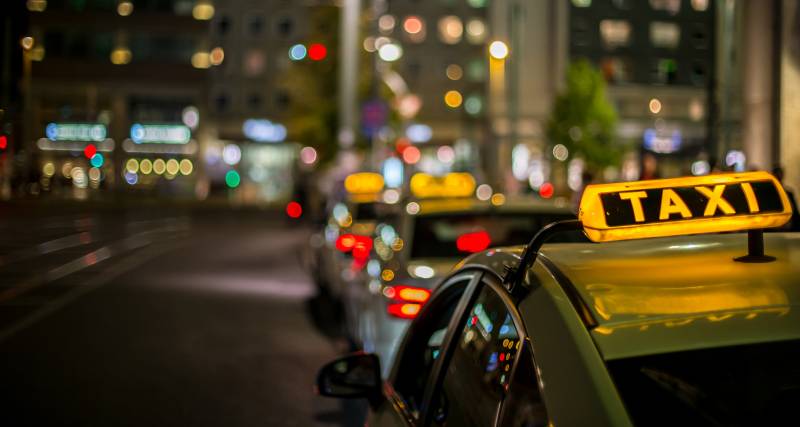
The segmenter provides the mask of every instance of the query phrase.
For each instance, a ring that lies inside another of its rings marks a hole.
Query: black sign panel
[[[768,213],[783,212],[784,208],[779,192],[772,181],[755,181],[747,183],[752,187],[759,208],[758,212],[751,212],[746,196],[741,183],[726,184],[721,198],[731,206],[736,213],[724,213],[722,209],[717,207],[713,214],[707,216],[703,215],[711,199],[696,189],[702,187],[713,189],[716,185],[677,187],[666,189],[651,189],[599,194],[605,213],[607,225],[611,227],[664,222],[691,219],[743,215],[758,213]],[[665,190],[673,190],[681,200],[692,215],[688,219],[679,213],[670,213],[667,219],[660,219],[663,199]],[[637,192],[638,191],[646,193],[646,197],[640,197],[635,200],[621,198],[620,194]],[[634,207],[636,203],[641,203],[641,207],[644,217],[644,221],[636,222]]]

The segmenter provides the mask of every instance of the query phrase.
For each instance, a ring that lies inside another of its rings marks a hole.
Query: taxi
[[[373,237],[378,219],[391,216],[392,206],[383,202],[384,180],[380,174],[369,172],[360,172],[348,175],[344,182],[346,199],[334,206],[321,233],[313,236],[310,245],[313,251],[311,271],[317,286],[325,291],[336,300],[341,300],[343,286],[356,275],[365,265],[373,246]]]
[[[480,201],[474,197],[475,179],[467,173],[451,173],[441,177],[436,177],[423,173],[417,173],[410,178],[409,188],[414,198],[405,203],[404,208],[396,217],[384,219],[377,224],[371,257],[362,273],[343,290],[346,326],[349,335],[357,347],[378,354],[384,363],[384,376],[388,374],[395,352],[406,329],[428,299],[434,287],[465,256],[482,251],[491,246],[523,244],[529,236],[551,222],[575,217],[568,207],[566,201],[508,199],[502,194],[495,194],[490,200]]]
[[[369,426],[463,426],[796,425],[800,390],[800,234],[763,231],[785,224],[793,214],[787,197],[779,182],[765,171],[586,186],[577,220],[558,221],[540,230],[525,247],[491,249],[466,258],[441,283],[407,330],[387,380],[381,380],[381,360],[375,354],[357,353],[334,361],[320,369],[316,390],[325,396],[366,398],[369,402]],[[580,230],[593,242],[572,244],[543,244],[552,237],[571,230]]]

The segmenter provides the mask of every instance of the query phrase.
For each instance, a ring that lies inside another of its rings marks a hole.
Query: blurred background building
[[[194,197],[199,183],[196,165],[204,131],[200,119],[206,114],[207,69],[212,65],[209,53],[209,20],[215,12],[212,3],[181,0],[168,1],[60,0],[31,0],[26,3],[29,24],[28,35],[22,39],[25,126],[23,143],[17,147],[20,153],[28,152],[25,175],[38,177],[39,190],[85,197],[99,189],[112,190],[126,187],[176,197]]]
[[[741,0],[493,0],[248,1],[244,0],[28,0],[12,3],[4,10],[0,78],[0,172],[3,194],[43,194],[83,198],[104,194],[135,194],[193,198],[218,197],[244,203],[281,203],[296,196],[313,171],[341,165],[340,144],[361,154],[344,168],[382,170],[397,187],[416,170],[437,174],[453,170],[469,171],[496,189],[513,193],[564,194],[581,189],[585,169],[592,169],[596,180],[639,179],[644,163],[657,165],[653,176],[672,176],[785,165],[788,184],[800,186],[799,151],[793,139],[800,109],[794,101],[800,79],[797,68],[798,0],[745,1]],[[574,65],[588,63],[583,75],[607,101],[607,124],[612,127],[607,148],[619,155],[599,163],[581,153],[580,143],[594,128],[573,126],[558,137],[559,105],[569,105]],[[359,24],[341,26],[343,9],[353,7]],[[350,129],[343,133],[339,121],[347,110],[355,113]],[[349,55],[340,43],[355,40]]]

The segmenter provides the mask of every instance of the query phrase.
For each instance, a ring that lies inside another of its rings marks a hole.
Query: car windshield
[[[471,253],[480,251],[489,247],[508,246],[526,244],[541,227],[553,222],[566,219],[575,219],[571,214],[539,214],[528,212],[489,212],[478,212],[450,213],[415,217],[413,239],[410,254],[411,258],[460,258]],[[578,241],[580,237],[567,233],[553,237],[552,242],[561,242]]]
[[[784,425],[797,423],[800,398],[800,341],[782,342],[699,350],[609,361],[608,366],[620,394],[635,425],[660,426],[692,426],[697,425],[728,426]]]
[[[376,219],[378,215],[377,203],[357,203],[354,207],[355,214],[354,217],[354,221],[372,221]]]

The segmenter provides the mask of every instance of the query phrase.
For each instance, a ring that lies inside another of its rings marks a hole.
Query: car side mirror
[[[375,354],[357,353],[332,361],[321,368],[317,377],[317,391],[319,395],[342,398],[367,398],[372,405],[382,399],[382,384],[379,358]]]

